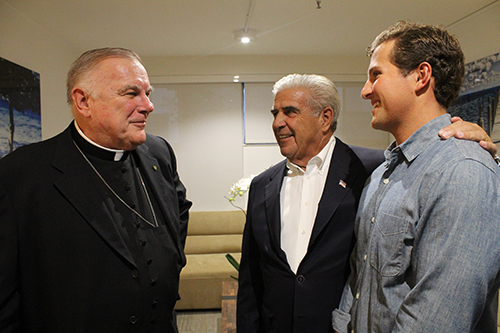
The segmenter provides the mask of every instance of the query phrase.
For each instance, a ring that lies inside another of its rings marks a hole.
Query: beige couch
[[[210,212],[190,212],[190,216],[185,249],[187,263],[181,272],[179,292],[182,299],[176,303],[176,310],[201,309],[221,309],[222,281],[231,280],[231,276],[237,276],[237,272],[224,256],[229,252],[239,261],[241,257],[241,244],[245,218],[244,212],[238,211],[212,211]]]

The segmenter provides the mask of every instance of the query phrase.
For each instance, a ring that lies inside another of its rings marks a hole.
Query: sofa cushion
[[[190,212],[188,226],[188,235],[207,235],[230,234],[242,234],[243,232],[245,221],[245,216],[243,212],[239,211],[208,211],[204,212]]]
[[[187,264],[182,271],[179,288],[179,293],[181,298],[177,303],[175,308],[178,310],[191,309],[220,309],[222,300],[222,282],[228,280],[232,280],[231,276],[237,277],[238,273],[234,267],[227,261],[224,254],[209,254],[187,255]],[[239,262],[241,258],[241,253],[231,253]]]
[[[234,252],[241,252],[242,238],[242,234],[231,234],[227,235],[189,235],[186,240],[185,251],[186,254],[209,254],[222,253],[224,254]]]
[[[223,278],[229,278],[232,276],[237,276],[238,273],[225,257],[226,253],[222,254],[199,254],[187,255],[187,264],[181,272],[181,279],[187,279],[214,278],[212,277]],[[239,261],[241,257],[241,253],[231,253],[235,259]]]
[[[206,212],[190,212],[185,250],[187,262],[180,275],[179,293],[181,298],[176,305],[176,309],[180,310],[189,309],[220,309],[222,297],[222,281],[231,280],[231,276],[237,276],[237,271],[227,260],[225,256],[229,252],[239,261],[241,257],[241,249],[242,237],[245,221],[245,214],[240,211],[208,211]]]

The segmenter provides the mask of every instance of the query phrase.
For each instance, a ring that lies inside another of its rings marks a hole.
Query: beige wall
[[[68,107],[65,101],[65,79],[67,68],[79,52],[70,48],[63,42],[32,21],[28,19],[5,1],[0,1],[0,57],[37,72],[40,74],[41,84],[42,138],[49,138],[64,129],[72,118]]]
[[[218,113],[213,113],[211,118],[216,119],[207,132],[206,117],[197,116],[191,109],[185,116],[188,120],[183,128],[183,132],[194,133],[191,139],[173,143],[179,158],[179,171],[182,179],[186,184],[194,202],[193,210],[234,210],[225,198],[231,184],[246,175],[243,161],[244,149],[241,113],[228,117]],[[367,60],[364,56],[354,59],[331,59],[331,57],[285,57],[277,56],[255,57],[211,57],[143,58],[153,84],[170,83],[208,83],[221,82],[232,83],[233,75],[240,75],[241,81],[252,82],[273,82],[289,72],[314,73],[324,74],[333,79],[348,82],[360,82],[364,80]],[[0,0],[0,57],[40,73],[41,79],[42,139],[46,139],[62,131],[72,119],[69,108],[65,102],[65,82],[67,69],[71,63],[83,50],[75,50],[21,13],[4,1]],[[218,145],[204,145],[204,149],[196,149],[196,140],[210,139],[216,142],[223,139],[214,138],[214,133],[221,133],[232,138],[231,144],[224,144],[224,150]],[[168,130],[157,123],[151,127],[150,132],[168,137]],[[275,148],[274,157],[281,158]],[[234,104],[239,107],[241,103],[238,99]],[[210,181],[204,181],[204,177],[210,177]]]
[[[234,111],[224,110],[224,108],[214,109],[212,104],[219,104],[218,99],[213,101],[200,97],[202,89],[192,89],[187,98],[193,101],[193,105],[187,105],[189,101],[179,99],[179,111],[181,115],[178,119],[182,123],[182,113],[190,114],[189,122],[178,125],[185,132],[194,133],[194,136],[184,136],[179,141],[172,138],[171,124],[160,114],[166,114],[160,104],[155,102],[157,114],[153,113],[150,118],[149,132],[171,139],[178,157],[178,166],[180,175],[188,190],[188,197],[193,199],[193,211],[214,210],[234,210],[225,198],[231,185],[240,178],[259,173],[268,167],[282,159],[277,146],[244,144],[244,134],[243,117],[239,99]],[[185,90],[188,86],[228,84],[238,86],[240,85],[232,82],[235,75],[239,76],[241,82],[271,83],[290,73],[312,73],[325,75],[339,85],[343,101],[343,108],[336,134],[346,143],[384,149],[388,144],[390,139],[388,134],[370,129],[370,103],[363,101],[360,97],[360,91],[365,79],[368,60],[363,54],[357,58],[334,58],[325,56],[306,56],[294,57],[272,56],[218,56],[194,57],[143,58],[146,67],[153,85],[173,84],[172,89],[176,91]],[[269,124],[262,124],[263,129],[271,132],[271,117],[269,111],[272,105],[272,96],[269,89],[269,94],[262,98],[262,112],[269,115]],[[246,206],[246,197],[238,198],[236,203],[242,207]],[[205,111],[210,109],[210,121],[206,116]],[[197,100],[202,100],[202,105],[195,105]]]
[[[153,85],[173,83],[231,83],[234,75],[239,75],[242,82],[272,82],[291,72],[323,74],[342,86],[344,108],[339,123],[337,135],[347,143],[373,147],[384,148],[390,140],[388,135],[369,129],[369,106],[359,98],[358,92],[365,79],[368,60],[364,55],[354,58],[334,58],[326,56],[301,56],[297,57],[271,56],[220,56],[143,58]],[[228,117],[222,112],[211,114],[210,131],[205,132],[207,118],[190,109],[185,116],[188,120],[182,130],[186,138],[173,144],[179,158],[178,164],[181,177],[195,201],[193,210],[234,210],[224,198],[231,184],[240,178],[256,171],[249,162],[265,156],[265,160],[280,159],[275,147],[265,147],[245,146],[243,142],[242,114]],[[46,139],[62,131],[72,119],[69,109],[65,102],[65,79],[67,69],[71,63],[83,50],[73,49],[67,41],[61,40],[19,12],[5,1],[0,0],[0,57],[41,73],[42,138]],[[449,28],[461,41],[468,62],[500,51],[500,5],[494,5],[489,10],[474,14]],[[196,144],[196,140],[204,140],[204,133],[213,142],[228,140],[214,137],[219,133],[226,135],[231,131],[232,144],[224,144],[224,153],[219,144],[206,144],[202,150]],[[152,133],[166,136],[170,134],[160,121],[149,127]],[[162,118],[152,116],[152,120]]]
[[[364,81],[366,77],[366,70],[369,61],[363,54],[356,58],[333,58],[329,56],[231,56],[167,57],[161,58],[155,57],[143,59],[148,70],[152,83],[231,82],[234,75],[239,75],[242,82],[273,82],[285,75],[291,73],[310,73],[326,75],[336,81]]]

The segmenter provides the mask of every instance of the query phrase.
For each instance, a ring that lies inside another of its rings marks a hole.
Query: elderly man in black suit
[[[333,83],[323,76],[291,74],[278,81],[273,88],[274,105],[271,111],[274,117],[273,130],[282,154],[287,159],[255,177],[250,187],[246,224],[243,239],[237,306],[237,333],[290,332],[300,333],[309,332],[319,333],[334,332],[331,323],[332,312],[339,304],[345,282],[350,272],[348,259],[354,244],[353,227],[359,200],[366,179],[384,159],[383,152],[359,147],[350,147],[334,136],[340,109],[340,98]],[[486,133],[476,125],[459,121],[441,130],[448,137],[455,134],[482,142],[482,146],[495,153],[496,147]]]
[[[67,129],[53,138],[18,149],[0,160],[0,287],[0,332],[177,332],[174,306],[178,298],[179,273],[186,262],[183,250],[187,230],[188,212],[191,205],[176,170],[176,160],[172,148],[164,139],[145,134],[146,119],[154,109],[149,97],[152,90],[147,73],[138,56],[130,50],[118,48],[105,48],[85,52],[73,64],[68,72],[67,92],[74,119]]]

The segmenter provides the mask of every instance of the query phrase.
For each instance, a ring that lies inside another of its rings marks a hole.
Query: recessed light
[[[241,29],[234,32],[234,35],[235,39],[239,40],[243,43],[249,43],[249,42],[254,40],[256,36],[256,34],[255,30],[248,29],[248,30]]]

